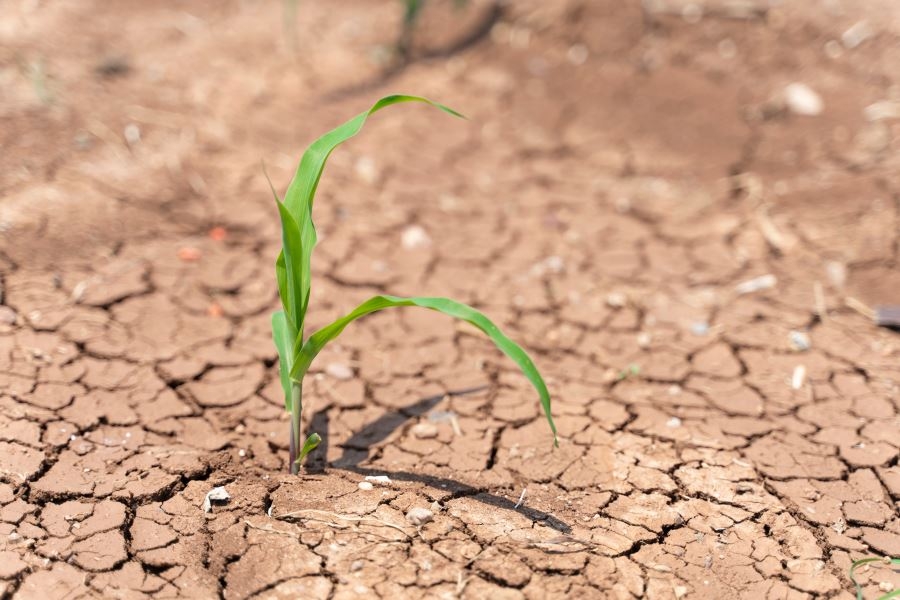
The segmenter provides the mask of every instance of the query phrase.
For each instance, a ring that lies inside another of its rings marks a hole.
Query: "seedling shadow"
[[[329,430],[330,420],[327,408],[316,412],[312,418],[311,429],[318,432],[322,439],[317,449],[308,456],[305,465],[307,473],[323,473],[327,467],[340,469],[364,476],[375,475],[386,475],[394,480],[416,482],[448,492],[452,498],[469,497],[484,504],[503,510],[514,510],[533,520],[562,533],[571,533],[571,526],[551,514],[525,506],[517,507],[515,502],[470,485],[451,479],[420,473],[411,473],[403,471],[388,471],[360,466],[369,456],[369,447],[383,441],[410,419],[428,413],[446,396],[436,395],[423,398],[406,407],[386,413],[351,436],[342,446],[342,455],[336,460],[329,464],[326,459],[329,440]],[[468,394],[483,390],[484,386],[449,392],[451,396]]]

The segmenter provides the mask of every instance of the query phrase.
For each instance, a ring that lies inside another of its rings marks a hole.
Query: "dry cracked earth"
[[[439,1],[426,10],[407,64],[384,63],[400,22],[394,1],[301,2],[296,27],[277,4],[254,1],[60,3],[11,1],[0,18],[0,586],[0,598],[642,598],[851,599],[848,565],[857,558],[900,554],[899,334],[872,324],[870,307],[900,301],[900,13],[894,0],[781,2],[759,0],[515,2],[498,8],[474,1],[459,15]],[[417,106],[377,114],[363,134],[335,153],[320,187],[311,321],[323,324],[375,292],[447,295],[480,307],[532,352],[551,389],[561,443],[556,450],[529,384],[483,337],[436,314],[407,309],[359,321],[319,358],[306,389],[306,422],[326,439],[298,478],[285,475],[288,434],[268,316],[277,305],[272,266],[281,240],[260,161],[283,190],[306,143],[379,97],[397,91],[430,95],[468,114],[465,123]],[[860,573],[866,599],[900,584],[900,574],[878,566]],[[231,497],[203,512],[205,494],[222,485]],[[366,490],[365,476],[387,476]]]

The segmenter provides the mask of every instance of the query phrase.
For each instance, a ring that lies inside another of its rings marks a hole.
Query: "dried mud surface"
[[[279,10],[264,2],[12,3],[0,18],[0,146],[0,296],[0,598],[68,598],[852,598],[846,572],[853,558],[900,553],[898,430],[900,339],[844,304],[898,302],[900,207],[900,16],[895,2],[648,2],[528,0],[494,15],[480,2],[446,26],[425,19],[440,46],[488,24],[491,32],[450,54],[431,51],[385,77],[371,56],[397,29],[396,2],[303,3],[293,52]],[[555,451],[528,383],[479,336],[429,312],[399,311],[360,322],[320,358],[306,391],[306,416],[327,441],[298,479],[284,475],[288,431],[267,322],[277,300],[271,275],[279,242],[276,216],[258,163],[283,185],[307,141],[380,95],[396,91],[427,94],[467,113],[467,123],[414,107],[380,113],[362,136],[335,154],[320,188],[312,320],[320,325],[376,291],[449,295],[481,307],[531,350],[548,379],[561,436]],[[802,117],[785,108],[781,92],[794,81],[809,85],[824,101],[821,114]],[[862,573],[869,596],[900,578],[885,568]],[[224,486],[232,498],[204,513],[200,504],[213,486]],[[740,295],[736,286],[769,273],[777,279],[771,288]],[[359,489],[368,475],[387,475],[392,483]],[[434,519],[414,526],[410,509],[429,509]]]

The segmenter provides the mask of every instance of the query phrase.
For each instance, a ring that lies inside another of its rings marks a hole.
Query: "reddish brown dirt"
[[[0,274],[0,598],[455,598],[851,598],[847,569],[853,558],[900,553],[898,430],[900,339],[844,304],[900,302],[900,78],[900,13],[894,0],[781,2],[717,0],[704,2],[516,1],[493,24],[483,2],[456,19],[427,13],[416,61],[387,75],[372,57],[396,35],[396,1],[301,2],[295,50],[287,43],[278,2],[42,2],[11,2],[0,17]],[[466,123],[414,106],[380,113],[364,134],[332,157],[315,208],[320,231],[311,317],[318,325],[374,292],[444,294],[479,305],[527,346],[548,378],[561,439],[555,451],[529,385],[483,338],[432,313],[400,310],[361,321],[321,357],[306,390],[307,419],[327,440],[300,478],[284,475],[288,432],[267,321],[277,302],[272,273],[280,235],[259,162],[284,186],[305,143],[384,93],[425,93],[467,113]],[[793,81],[807,84],[823,98],[822,113],[804,117],[785,109],[781,91]],[[862,574],[870,598],[881,583],[900,585],[899,574],[874,568]],[[778,279],[771,289],[737,295],[736,285],[767,273]],[[404,231],[421,226],[432,243],[414,251],[401,246]],[[201,501],[213,486],[224,486],[232,498],[204,514]],[[448,55],[438,52],[488,23],[491,33]],[[863,20],[871,35],[853,48],[840,34]],[[413,507],[432,510],[434,519],[416,528],[405,516]],[[366,475],[388,475],[392,484],[358,488]],[[808,335],[808,351],[791,346],[791,331]]]

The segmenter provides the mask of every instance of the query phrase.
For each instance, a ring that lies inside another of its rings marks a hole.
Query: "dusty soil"
[[[0,17],[0,145],[0,598],[372,598],[851,598],[847,567],[857,557],[900,554],[898,435],[900,337],[847,306],[900,302],[900,10],[895,0],[781,2],[717,0],[704,2],[520,1],[498,14],[479,1],[455,18],[444,5],[427,12],[409,64],[394,70],[382,60],[400,24],[396,1],[301,2],[298,26],[287,28],[278,2],[48,2],[9,2]],[[430,312],[396,311],[357,324],[320,358],[306,394],[306,416],[327,441],[299,478],[284,475],[288,433],[267,322],[277,303],[272,271],[280,234],[260,161],[283,189],[306,142],[387,92],[428,94],[468,114],[464,123],[417,106],[380,113],[363,135],[335,154],[321,186],[315,214],[321,231],[311,319],[319,325],[376,291],[448,295],[480,306],[533,352],[549,383],[562,439],[554,451],[532,389],[480,336]],[[863,573],[868,598],[900,578],[885,567]],[[200,504],[213,486],[224,486],[232,498],[204,513]],[[810,86],[817,98],[786,103],[784,90],[793,82]],[[775,285],[748,293],[742,283],[771,273]],[[428,508],[434,519],[416,527],[406,516],[411,508]],[[392,483],[359,489],[368,475],[387,475]]]

